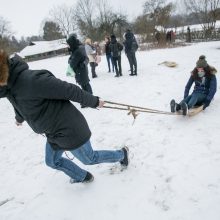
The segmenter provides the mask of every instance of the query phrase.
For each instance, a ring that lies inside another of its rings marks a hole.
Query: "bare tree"
[[[210,30],[216,27],[215,26],[215,25],[218,14],[217,12],[220,5],[220,0],[184,0],[185,5],[188,11],[195,14],[195,16],[197,16],[204,30]]]
[[[115,15],[114,15],[112,7],[110,6],[106,0],[99,0],[97,3],[98,17],[97,15],[96,21],[97,19],[97,24],[99,29],[99,33],[102,33],[102,38],[106,35],[110,35],[112,32]]]
[[[171,17],[171,13],[174,8],[174,5],[171,3],[166,4],[166,0],[147,0],[144,4],[143,6],[144,10],[144,14],[148,16],[148,19],[151,19],[154,26],[161,26],[165,28],[169,23],[169,18]]]
[[[10,26],[10,22],[5,19],[1,16],[0,17],[0,36],[1,38],[6,37],[8,37],[12,35],[11,27]]]
[[[70,7],[64,4],[62,4],[62,5],[54,7],[49,13],[53,21],[56,22],[59,26],[61,31],[64,36],[68,36],[70,33],[76,30],[76,23],[74,7],[72,6]]]
[[[94,38],[96,37],[95,22],[95,15],[94,17],[95,11],[95,6],[94,1],[90,0],[78,0],[77,4],[76,5],[75,15],[76,17],[78,26],[82,35],[87,37]]]

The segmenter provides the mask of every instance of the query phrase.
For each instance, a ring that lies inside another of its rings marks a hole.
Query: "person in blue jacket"
[[[184,95],[184,99],[178,104],[176,103],[174,99],[170,101],[171,112],[173,112],[181,110],[183,111],[183,115],[187,115],[188,111],[188,109],[190,109],[196,105],[203,105],[203,110],[210,105],[211,102],[216,92],[217,86],[217,80],[215,74],[217,72],[215,68],[207,64],[206,58],[204,55],[200,55],[198,62],[197,60],[196,66],[191,73],[191,75],[185,87]],[[194,82],[194,85],[195,83],[193,92],[189,96],[189,92]]]

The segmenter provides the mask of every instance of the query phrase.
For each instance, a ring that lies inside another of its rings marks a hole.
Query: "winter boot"
[[[171,112],[173,113],[176,112],[176,103],[174,99],[172,99],[170,103]]]
[[[94,176],[90,173],[89,174],[88,170],[85,178],[82,182],[84,183],[88,183],[93,181],[94,180]]]
[[[128,146],[127,148],[126,146],[122,148],[122,150],[124,153],[124,159],[121,161],[120,162],[121,165],[125,167],[127,167],[129,163],[129,158],[128,153],[129,155],[129,151]]]
[[[181,105],[182,113],[185,117],[188,113],[188,107],[186,103],[184,101]]]
[[[71,184],[76,183],[89,183],[93,181],[94,179],[94,177],[91,173],[87,172],[85,179],[81,182],[79,182],[71,178],[70,181]]]
[[[180,111],[181,109],[181,105],[177,103],[176,104],[176,111]]]

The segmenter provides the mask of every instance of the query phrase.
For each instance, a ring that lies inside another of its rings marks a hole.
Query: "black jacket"
[[[75,149],[85,143],[90,139],[91,133],[87,123],[84,117],[70,101],[78,102],[90,107],[97,107],[99,100],[98,98],[82,90],[77,86],[66,82],[56,78],[53,74],[46,70],[29,70],[27,64],[16,57],[9,60],[9,66],[9,74],[8,85],[3,87],[0,86],[0,97],[7,97],[15,109],[16,117],[16,121],[21,122],[26,121],[33,130],[37,133],[45,133],[49,142],[54,149],[67,149],[65,150]]]
[[[105,51],[106,55],[110,55],[111,54],[110,41],[108,41],[107,43],[106,41],[105,47]]]
[[[87,66],[89,61],[86,53],[84,45],[82,45],[78,39],[73,37],[70,37],[67,41],[70,47],[71,55],[68,62],[73,70],[74,70],[75,74],[76,81],[81,85],[85,85],[90,82],[88,75],[88,68]]]
[[[125,52],[126,54],[131,53],[135,53],[137,51],[138,47],[138,45],[135,37],[133,33],[129,31],[127,31],[125,35],[125,42],[124,40]]]

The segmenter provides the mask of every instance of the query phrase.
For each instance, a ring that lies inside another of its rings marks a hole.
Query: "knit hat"
[[[6,52],[4,50],[0,50],[0,86],[6,85],[7,83],[8,78],[9,74],[8,60],[8,56]]]
[[[207,58],[203,55],[202,54],[199,58],[199,59],[196,63],[196,67],[199,68],[204,68],[208,66],[208,64],[205,58]]]

